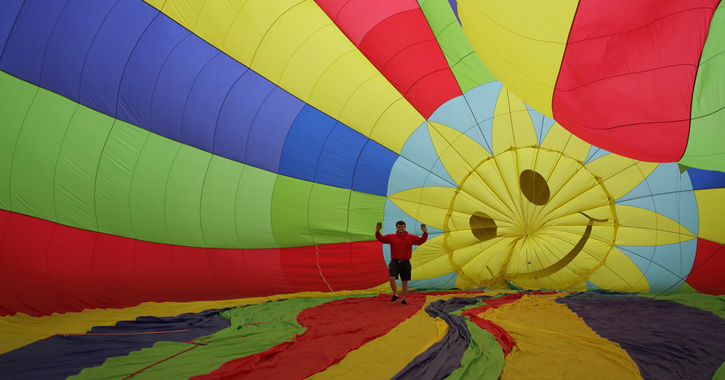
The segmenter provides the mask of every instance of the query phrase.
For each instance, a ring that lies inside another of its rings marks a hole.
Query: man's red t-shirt
[[[420,237],[410,234],[406,231],[403,235],[394,234],[382,235],[378,230],[375,235],[377,240],[385,244],[390,244],[391,258],[397,260],[410,260],[412,253],[412,245],[422,245],[427,239],[428,234],[425,233]]]

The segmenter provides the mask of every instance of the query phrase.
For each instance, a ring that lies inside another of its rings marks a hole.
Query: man
[[[396,233],[383,236],[380,232],[382,228],[382,222],[377,223],[375,236],[378,241],[385,244],[390,244],[391,260],[389,264],[389,277],[390,285],[393,295],[391,303],[398,301],[396,278],[400,277],[402,283],[401,300],[401,304],[408,304],[405,300],[408,288],[407,283],[411,278],[411,267],[410,260],[412,253],[412,245],[422,245],[427,239],[427,228],[425,224],[421,224],[421,229],[424,234],[420,237],[410,234],[406,230],[406,224],[403,220],[396,222]]]

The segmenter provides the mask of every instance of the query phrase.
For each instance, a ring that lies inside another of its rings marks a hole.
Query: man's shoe
[[[393,303],[395,302],[400,298],[397,295],[393,295],[391,301],[389,302]]]
[[[407,304],[406,300],[402,300],[401,303],[402,304],[407,305]]]

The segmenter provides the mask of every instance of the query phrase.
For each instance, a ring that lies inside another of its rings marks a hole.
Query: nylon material
[[[158,11],[139,1],[124,0],[116,2],[95,35],[94,41],[89,50],[83,66],[83,71],[80,84],[80,102],[91,108],[110,116],[116,116],[119,91],[123,74],[134,48],[153,19],[159,15]]]
[[[56,165],[64,136],[78,105],[59,97],[47,91],[40,91],[36,95],[24,121],[14,149],[10,179],[10,200],[11,210],[17,212],[45,219],[52,219],[56,217],[54,186]]]
[[[165,1],[162,5],[162,9],[165,14],[171,18],[176,20],[181,24],[191,26],[187,29],[193,30],[201,13],[207,2],[183,1]]]
[[[605,263],[588,277],[588,280],[596,286],[603,289],[611,289],[617,291],[651,292],[647,279],[637,265],[616,247],[612,249],[621,254],[610,254]]]
[[[414,250],[411,260],[412,268],[412,278],[419,279],[427,279],[439,277],[450,273],[454,271],[448,259],[448,255],[440,253],[444,250],[443,234],[429,239],[428,244],[420,246]]]
[[[602,179],[607,190],[613,199],[618,199],[628,193],[640,183],[651,173],[657,168],[657,164],[630,160],[617,155],[609,154],[586,165],[588,169]]]
[[[246,70],[227,95],[223,106],[217,118],[214,144],[214,153],[241,162],[245,161],[250,131],[255,120],[255,116],[266,100],[276,87],[270,82],[251,70]]]
[[[47,45],[55,25],[66,3],[62,2],[55,2],[51,4],[35,3],[30,2],[18,9],[19,14],[9,14],[12,18],[12,29],[0,58],[0,69],[7,72],[12,72],[15,77],[33,83],[39,83],[43,59]]]
[[[190,90],[182,112],[181,131],[181,141],[185,142],[208,152],[215,152],[215,134],[218,127],[219,117],[225,102],[232,88],[247,69],[229,57],[216,51],[213,59],[198,72],[198,76],[194,79],[194,83]]]
[[[687,284],[691,285],[698,292],[710,294],[720,294],[724,292],[725,288],[725,282],[719,274],[718,268],[722,268],[725,263],[725,256],[715,254],[721,249],[722,245],[710,241],[698,238],[696,243],[697,245],[696,254],[693,264],[693,268],[699,268],[688,275]],[[697,307],[714,312],[720,316],[725,318],[725,310],[714,308],[708,303],[708,307],[704,307],[698,303]],[[712,265],[702,265],[706,262],[710,262]],[[697,298],[707,298],[698,295]],[[672,300],[680,302],[677,298]]]
[[[538,145],[538,143],[530,116],[526,110],[526,105],[509,90],[503,87],[496,103],[496,107],[494,111],[493,128],[493,134],[492,138],[494,155],[499,154],[512,147],[522,147]]]
[[[563,154],[570,156],[575,160],[581,162],[585,161],[589,152],[591,145],[568,132],[557,123],[555,123],[547,133],[545,138],[541,145],[550,149],[558,150]]]
[[[206,246],[201,229],[200,211],[201,207],[201,197],[204,181],[211,156],[207,153],[182,144],[179,152],[175,159],[168,176],[168,185],[164,200],[166,223],[172,242],[179,245],[200,246]]]
[[[43,56],[40,81],[43,87],[70,99],[77,99],[79,92],[79,85],[84,62],[89,50],[96,32],[114,4],[110,2],[103,2],[88,0],[80,0],[66,3],[59,17],[47,42],[47,47]],[[77,19],[84,19],[80,24]]]
[[[339,241],[341,232],[346,232],[350,216],[348,215],[347,210],[349,209],[350,197],[349,191],[343,192],[321,185],[313,185],[310,194],[308,204],[308,220],[309,231],[315,244],[323,244]],[[369,232],[360,237],[352,237],[353,241],[369,238]]]
[[[456,79],[461,90],[465,93],[475,87],[495,80],[494,76],[477,56],[467,39],[448,1],[441,0],[437,1],[426,1],[420,5],[425,16]]]
[[[94,206],[96,173],[104,144],[110,133],[114,120],[106,116],[83,107],[78,107],[64,137],[58,157],[54,183],[54,194],[58,223],[88,230],[98,230]]]
[[[449,204],[447,200],[451,199],[455,189],[446,187],[430,187],[420,188],[420,187],[400,192],[387,197],[408,214],[413,215],[422,214],[418,217],[414,216],[416,219],[430,221],[430,226],[439,229],[445,229],[445,225],[439,223],[443,221],[448,209]],[[424,199],[436,202],[435,204],[423,204],[419,203]],[[425,216],[424,220],[421,216]]]
[[[312,183],[304,183],[283,177],[278,177],[273,189],[271,208],[268,210],[271,217],[271,225],[276,245],[280,247],[290,247],[300,245],[309,245],[314,244],[314,237],[309,229],[309,218],[308,214],[309,210],[309,199],[313,185]]]
[[[379,221],[383,219],[386,201],[386,197],[368,194],[355,191],[350,192],[350,201],[348,223],[348,233],[358,236],[360,240],[372,240],[372,234],[369,228]]]
[[[190,33],[166,17],[156,17],[147,27],[146,31],[137,42],[125,67],[119,90],[116,117],[133,125],[144,126],[152,132],[157,132],[151,119],[155,86],[167,60],[178,44],[189,37]]]
[[[241,177],[236,186],[236,201],[234,205],[236,235],[244,248],[270,248],[279,246],[275,241],[272,219],[272,206],[274,202],[274,192],[276,181],[286,177],[280,177],[268,172],[252,167],[243,167]],[[306,181],[301,183],[302,187],[306,185]]]
[[[280,174],[308,181],[314,181],[320,154],[326,143],[327,138],[338,122],[334,119],[309,106],[305,105],[292,124],[288,132],[280,157]]]
[[[568,0],[559,7],[551,7],[535,1],[528,1],[519,5],[516,12],[507,13],[505,4],[497,4],[471,0],[458,2],[460,19],[467,36],[480,58],[486,58],[487,65],[493,74],[524,101],[547,116],[552,117],[552,104],[553,92],[568,37],[570,27],[579,1]],[[509,62],[518,62],[513,68]],[[489,20],[497,20],[496,24]]]
[[[12,27],[16,20],[16,17],[24,3],[24,0],[14,0],[12,1],[6,1],[0,4],[0,52],[3,51],[9,37]]]
[[[394,152],[399,153],[411,133],[424,121],[410,103],[396,93],[386,96],[386,92],[380,92],[378,88],[384,87],[387,80],[382,76],[375,76],[361,85],[351,97],[340,115],[340,120],[349,125],[356,125],[350,121],[370,119],[370,114],[377,118],[370,125],[370,130],[361,130],[354,128]]]
[[[671,244],[689,240],[695,238],[695,236],[675,221],[660,214],[647,210],[620,205],[617,205],[617,216],[620,223],[619,229],[617,235],[617,245],[636,246],[643,246]]]
[[[5,90],[0,92],[0,120],[3,120],[3,126],[0,130],[0,209],[11,210],[11,180],[13,161],[16,149],[16,145],[21,134],[23,125],[28,111],[31,107],[37,93],[39,89],[25,86],[23,82],[3,72],[0,72],[0,87]]]
[[[705,190],[698,190],[694,192],[699,205],[707,205],[707,207],[701,207],[698,209],[699,213],[699,233],[697,237],[721,244],[725,244],[725,230],[718,224],[725,212],[725,205],[720,201],[725,194],[725,189],[707,189]]]
[[[322,150],[320,154],[315,177],[317,181],[339,187],[348,189],[352,188],[354,173],[362,152],[368,139],[356,132],[337,124],[328,135]]]
[[[95,206],[99,232],[108,233],[129,237],[134,236],[131,217],[129,210],[129,198],[133,173],[138,159],[149,136],[149,132],[129,125],[122,122],[116,122],[113,127],[105,144],[97,169]]]
[[[245,167],[239,165],[233,161],[217,156],[212,156],[204,181],[201,197],[201,213],[200,217],[203,236],[207,247],[238,247],[242,245],[237,236],[237,231],[235,227],[236,210],[232,205],[236,205],[238,187]],[[247,185],[251,188],[255,187]]]
[[[721,110],[725,101],[719,93],[719,89],[725,87],[725,77],[718,68],[723,66],[725,59],[722,53],[725,49],[725,38],[721,38],[725,30],[725,5],[721,2],[714,14],[709,26],[708,35],[704,45],[697,72],[693,91],[690,132],[687,144],[687,148],[680,162],[685,165],[712,170],[723,170],[725,157],[722,147],[715,142],[722,140],[723,133],[718,127],[725,119],[725,114]]]
[[[166,202],[166,194],[175,190],[169,186],[170,174],[181,148],[180,144],[155,134],[148,133],[147,138],[134,164],[127,197],[129,202],[127,211],[132,223],[134,234],[128,237],[168,244],[173,243],[169,232],[166,208],[177,207]]]
[[[692,239],[684,242],[666,245],[660,245],[652,247],[621,247],[623,251],[627,253],[629,257],[636,255],[647,258],[656,258],[656,262],[647,264],[647,267],[640,268],[645,274],[649,280],[652,292],[667,291],[673,284],[677,284],[680,278],[687,277],[695,261],[697,249],[698,239]],[[660,267],[661,270],[669,272],[667,276],[656,275],[650,270],[655,267]]]
[[[183,116],[192,88],[200,73],[218,53],[214,48],[199,39],[187,37],[178,42],[164,59],[163,65],[153,86],[153,95],[151,99],[149,130],[177,141],[184,141],[182,137],[183,129]],[[212,125],[204,126],[210,129]]]
[[[362,1],[354,1],[348,2],[341,6],[333,1],[326,1],[316,1],[320,6],[340,29],[350,40],[354,45],[359,46],[365,37],[380,24],[401,13],[418,10],[419,8],[416,2],[411,0],[395,2],[389,2],[384,0]]]
[[[602,338],[565,306],[554,302],[560,295],[544,295],[540,296],[526,296],[512,304],[503,305],[483,317],[501,326],[513,336],[516,346],[506,358],[501,378],[508,379],[542,376],[557,378],[572,376],[578,377],[593,373],[605,373],[623,379],[642,379],[637,366],[626,352],[615,343]]]
[[[368,139],[362,151],[355,168],[352,190],[376,195],[387,196],[388,181],[394,164],[399,156],[393,152],[373,141]]]

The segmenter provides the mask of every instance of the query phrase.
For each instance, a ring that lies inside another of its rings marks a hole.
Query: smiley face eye
[[[494,220],[489,217],[485,214],[480,212],[476,212],[469,218],[469,224],[472,232],[475,237],[482,241],[489,240],[497,236],[497,226]]]
[[[547,183],[543,176],[536,172],[528,169],[525,169],[520,176],[520,188],[525,197],[532,203],[540,206],[545,204],[549,201],[550,195],[550,191]]]

